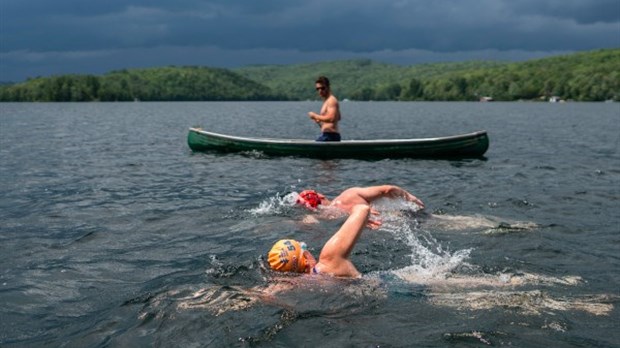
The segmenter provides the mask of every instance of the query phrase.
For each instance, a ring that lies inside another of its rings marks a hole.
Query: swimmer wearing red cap
[[[304,190],[298,195],[297,204],[303,205],[308,208],[313,210],[317,209],[319,205],[324,206],[334,207],[347,213],[351,212],[352,207],[358,204],[364,204],[369,205],[374,201],[381,198],[387,198],[402,199],[417,204],[422,210],[425,204],[419,199],[405,190],[395,185],[378,185],[380,186],[360,187],[355,187],[346,189],[339,195],[331,201],[321,194],[313,190]],[[376,227],[380,226],[380,222],[375,220],[369,220],[370,225]],[[377,216],[379,213],[373,210],[372,213]]]
[[[349,259],[350,254],[362,231],[367,222],[370,211],[370,206],[363,204],[358,204],[350,208],[350,215],[339,230],[326,242],[319,256],[318,262],[306,248],[304,243],[289,239],[277,241],[268,254],[268,262],[274,271],[318,274],[325,274],[338,277],[361,277],[360,273]]]
[[[328,201],[324,195],[320,194],[316,191],[312,190],[305,190],[300,192],[297,198],[296,203],[305,206],[310,209],[317,209],[319,205],[324,204],[328,204]]]

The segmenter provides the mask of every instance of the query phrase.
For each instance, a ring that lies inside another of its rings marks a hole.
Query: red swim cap
[[[313,190],[303,190],[298,196],[296,203],[298,204],[302,204],[309,208],[313,209],[317,208],[318,205],[321,204],[321,198],[317,192]]]

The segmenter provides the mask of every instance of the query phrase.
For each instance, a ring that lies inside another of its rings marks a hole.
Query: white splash
[[[382,198],[375,200],[372,204],[373,208],[379,211],[387,213],[394,212],[400,212],[404,211],[417,212],[422,208],[413,202],[402,200],[404,199],[398,199]]]
[[[600,316],[609,315],[614,307],[612,303],[617,297],[605,294],[572,297],[556,298],[541,290],[518,290],[517,288],[524,285],[565,286],[576,286],[584,282],[580,276],[555,277],[521,272],[513,274],[509,273],[487,274],[460,274],[455,270],[460,266],[473,267],[464,262],[470,256],[471,249],[452,251],[448,250],[427,231],[421,228],[416,220],[397,211],[381,211],[382,223],[381,229],[388,231],[407,244],[411,249],[411,265],[389,272],[405,282],[424,285],[429,288],[425,293],[430,303],[437,305],[462,309],[479,310],[487,310],[500,307],[514,310],[527,315],[540,315],[546,313],[577,310]],[[460,217],[456,219],[441,219],[452,223],[458,219],[459,227],[486,226],[488,222],[483,219],[464,219]],[[561,325],[553,324],[548,327],[559,331],[563,330]]]
[[[428,232],[420,229],[417,221],[410,216],[404,216],[401,213],[403,206],[408,210],[418,211],[419,207],[413,203],[400,201],[392,202],[399,211],[390,210],[386,211],[386,207],[391,209],[393,206],[387,206],[383,203],[374,207],[381,212],[381,229],[389,232],[402,241],[411,249],[410,260],[411,258],[411,265],[391,272],[395,275],[408,282],[418,283],[422,280],[437,278],[445,278],[447,274],[459,266],[464,264],[464,261],[469,257],[471,249],[452,251],[446,248]]]
[[[283,196],[276,195],[276,196],[267,198],[267,199],[260,203],[258,207],[249,210],[247,211],[256,216],[263,215],[270,215],[282,213],[282,211],[291,207],[294,206],[298,196],[298,192],[292,192]]]

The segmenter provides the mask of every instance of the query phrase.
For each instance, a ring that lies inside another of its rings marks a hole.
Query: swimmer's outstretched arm
[[[370,204],[374,201],[383,197],[404,199],[414,203],[423,209],[424,207],[424,203],[412,194],[397,186],[393,185],[379,185],[381,186],[359,187],[353,187],[345,190],[329,204],[336,206],[340,209],[348,213],[351,212],[352,206],[363,203]],[[373,218],[368,221],[368,228],[376,229],[381,226],[381,220]],[[377,216],[381,214],[372,208],[371,214]]]
[[[400,198],[414,203],[418,205],[422,208],[424,208],[424,203],[418,198],[407,191],[397,186],[393,185],[382,185],[378,186],[374,186],[362,188],[358,188],[358,194],[369,202],[371,202],[375,200],[383,197],[396,198]]]

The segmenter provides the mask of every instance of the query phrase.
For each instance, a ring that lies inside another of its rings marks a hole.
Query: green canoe
[[[197,128],[190,128],[188,136],[189,147],[194,151],[245,152],[255,151],[274,156],[298,156],[322,158],[387,158],[402,157],[425,158],[473,158],[480,157],[488,150],[489,142],[486,131],[481,131],[460,135],[432,138],[409,139],[367,140],[344,140],[340,142],[317,142],[311,140],[242,137],[218,134]]]

